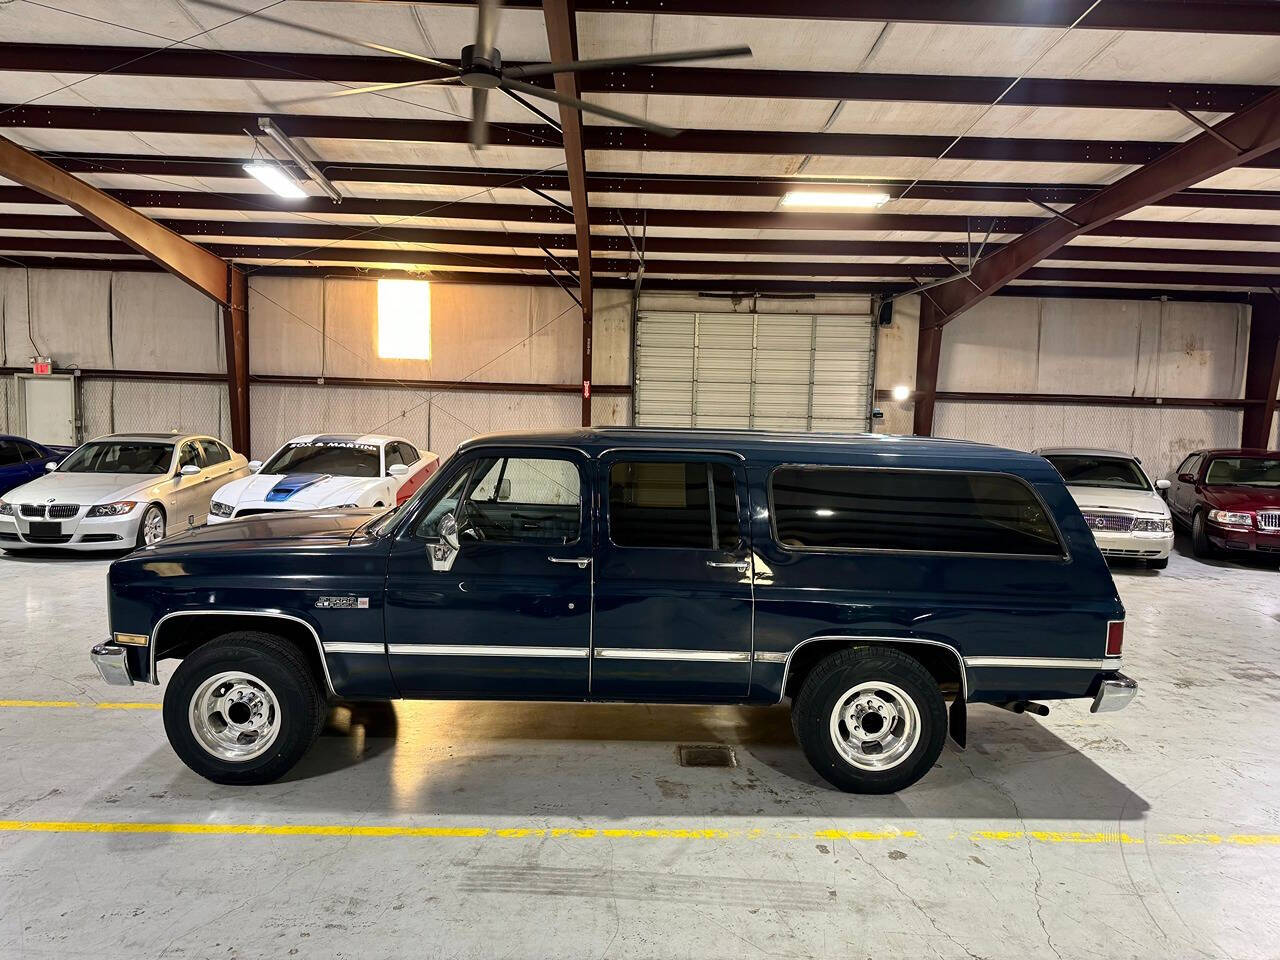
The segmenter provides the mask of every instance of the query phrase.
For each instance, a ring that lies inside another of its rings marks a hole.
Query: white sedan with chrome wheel
[[[1130,454],[1115,451],[1085,448],[1043,448],[1032,452],[1046,458],[1061,474],[1104,556],[1144,560],[1149,567],[1160,569],[1166,568],[1174,539],[1174,533],[1169,508],[1158,492],[1169,487],[1169,481],[1161,479],[1153,484],[1137,458]]]

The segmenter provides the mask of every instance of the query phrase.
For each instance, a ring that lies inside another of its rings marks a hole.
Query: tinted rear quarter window
[[[826,467],[786,467],[778,467],[769,479],[775,535],[781,545],[793,549],[836,550],[866,550],[1046,556],[1059,556],[1063,552],[1058,536],[1039,499],[1022,480],[1005,475],[979,472],[894,470]]]

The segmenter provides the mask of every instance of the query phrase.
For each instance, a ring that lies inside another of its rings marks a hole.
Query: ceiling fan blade
[[[708,59],[749,56],[753,53],[748,45],[735,46],[643,55],[568,61],[560,63],[531,64],[504,69],[503,76],[515,79],[558,73],[584,71]]]
[[[252,14],[252,19],[270,23],[287,28],[294,29],[314,35],[429,64],[451,72],[457,69],[455,65],[396,48],[343,35],[283,18],[279,18],[265,13],[259,12]],[[246,10],[215,0],[190,0],[197,5],[208,7],[241,16],[245,16]]]
[[[388,90],[394,90],[427,85],[440,85],[460,82],[460,76],[393,83],[380,84],[362,87],[354,87],[326,93],[289,99],[277,102],[279,106],[284,106],[362,94],[376,93]]]
[[[495,47],[498,24],[501,12],[501,0],[480,0],[477,21],[477,31],[475,45],[475,55],[480,58],[486,60],[490,59]]]
[[[532,97],[548,100],[586,112],[611,118],[668,137],[677,135],[680,131],[637,116],[561,94],[556,91],[504,77],[500,85],[504,89],[511,89]]]
[[[483,149],[487,143],[487,128],[486,113],[488,89],[472,87],[472,113],[470,130],[472,146],[478,149]]]

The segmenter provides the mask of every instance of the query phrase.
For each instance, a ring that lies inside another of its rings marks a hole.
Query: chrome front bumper
[[[106,644],[98,644],[91,649],[91,659],[103,680],[110,685],[126,686],[133,685],[133,680],[130,675],[125,651],[122,647]]]
[[[1118,672],[1102,681],[1092,703],[1091,713],[1119,711],[1127,706],[1137,693],[1138,685],[1136,681]]]

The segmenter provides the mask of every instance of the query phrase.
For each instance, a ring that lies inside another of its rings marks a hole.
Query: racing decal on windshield
[[[297,493],[314,485],[330,478],[329,474],[301,473],[283,476],[272,488],[265,497],[266,502],[278,502],[287,500]]]
[[[292,448],[314,446],[353,449],[375,452],[379,449],[377,444],[364,443],[338,437],[318,437],[313,440],[296,442],[289,444]]]

